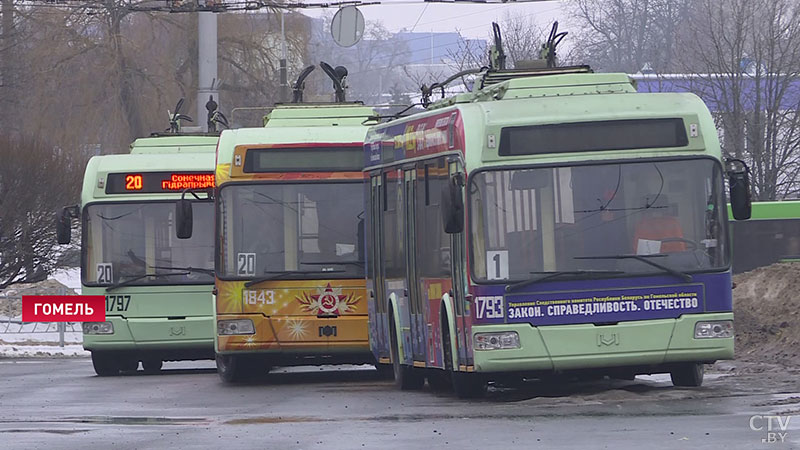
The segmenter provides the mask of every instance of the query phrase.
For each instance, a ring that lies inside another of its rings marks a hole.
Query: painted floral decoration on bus
[[[302,306],[303,311],[318,315],[332,315],[337,316],[346,313],[355,311],[355,306],[361,299],[361,297],[356,297],[355,292],[348,295],[342,294],[342,287],[332,287],[329,282],[325,288],[318,288],[316,294],[310,294],[307,292],[303,292],[296,299]]]

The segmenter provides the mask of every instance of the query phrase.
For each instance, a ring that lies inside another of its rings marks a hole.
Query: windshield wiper
[[[214,269],[187,267],[158,266],[148,266],[153,269],[172,270],[177,270],[202,273],[209,275],[214,276]]]
[[[187,275],[191,272],[174,272],[171,273],[146,274],[134,277],[127,280],[116,283],[106,287],[106,292],[109,292],[118,288],[126,286],[131,284],[142,279],[150,277],[160,277],[178,275]]]
[[[647,258],[660,257],[666,257],[666,254],[639,255],[629,254],[623,254],[621,255],[584,256],[573,257],[576,259],[582,259],[586,260],[601,259],[615,259],[619,260],[626,259],[631,259],[639,261],[651,266],[659,269],[673,276],[681,279],[685,282],[690,282],[694,280],[690,274],[676,270],[665,265],[657,263]]]
[[[266,276],[254,279],[245,283],[244,287],[248,287],[265,281],[282,278],[289,275],[302,275],[315,274],[313,275],[336,273],[342,273],[347,271],[341,270],[319,271],[294,271],[287,270],[283,271],[265,271],[264,274],[272,274]]]
[[[567,275],[599,275],[620,274],[624,273],[623,271],[609,270],[576,270],[574,271],[555,271],[533,272],[529,272],[532,274],[539,274],[540,276],[514,283],[506,286],[504,291],[509,292],[524,285],[533,284],[550,279],[556,278]]]

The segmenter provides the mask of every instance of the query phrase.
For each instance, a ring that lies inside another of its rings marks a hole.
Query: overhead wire
[[[426,3],[424,7],[413,26],[412,26],[410,31],[408,32],[413,32],[419,22],[423,16],[427,9],[430,4],[431,3]]]
[[[431,60],[429,56],[424,58],[409,61],[402,64],[398,64],[387,66],[381,66],[355,72],[350,72],[349,77],[357,74],[361,74],[379,71],[397,66],[408,65],[416,63],[420,63]],[[520,16],[516,17],[525,18],[557,10],[561,8],[560,4],[558,7],[553,8],[546,10]],[[438,44],[428,48],[429,49],[433,49],[451,46],[454,42],[447,42],[442,44]],[[459,29],[459,31],[464,30],[468,30],[486,27],[485,24],[478,25]],[[428,36],[422,36],[424,37],[410,39],[404,42],[411,42],[415,40],[427,39],[431,38]],[[397,53],[399,55],[410,53],[414,52],[411,50],[405,50]]]

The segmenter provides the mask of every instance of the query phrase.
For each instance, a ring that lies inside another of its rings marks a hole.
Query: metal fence
[[[58,345],[63,348],[66,341],[65,337],[67,333],[82,333],[82,324],[79,322],[23,322],[17,318],[6,317],[8,318],[0,318],[0,340],[4,340],[3,335],[15,335],[18,337],[24,335],[30,335],[31,341],[53,342],[56,332],[58,335]]]
[[[23,322],[21,315],[21,300],[22,294],[28,295],[34,289],[26,288],[10,289],[0,294],[0,341],[7,344],[39,343],[44,344],[57,344],[63,348],[66,343],[82,343],[82,324],[78,322]],[[68,289],[59,287],[52,294],[63,295],[75,294]]]

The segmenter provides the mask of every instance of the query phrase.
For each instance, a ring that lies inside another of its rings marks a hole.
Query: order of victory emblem
[[[302,306],[304,311],[319,315],[333,315],[335,316],[355,310],[355,306],[361,298],[351,294],[347,295],[342,293],[342,288],[338,287],[333,287],[329,284],[324,288],[319,288],[315,294],[310,294],[303,292],[301,296],[296,298]]]

